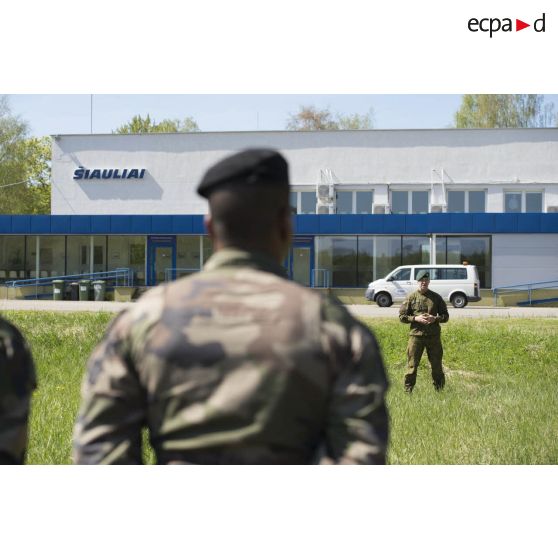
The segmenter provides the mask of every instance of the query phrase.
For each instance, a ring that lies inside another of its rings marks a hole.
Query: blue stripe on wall
[[[413,234],[422,235],[434,233],[474,234],[521,233],[558,233],[558,213],[538,214],[516,214],[494,213],[474,214],[445,213],[445,214],[410,215],[297,215],[294,219],[295,234],[323,235],[340,234]],[[99,215],[81,215],[77,216],[55,215],[0,215],[0,234],[189,234],[205,234],[202,215],[115,215],[111,216]]]

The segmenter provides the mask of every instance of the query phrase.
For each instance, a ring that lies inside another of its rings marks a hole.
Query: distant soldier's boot
[[[442,391],[445,385],[445,375],[443,375],[432,382],[436,391]]]
[[[405,392],[411,394],[414,388],[416,381],[416,374],[407,374],[405,375],[404,388]]]

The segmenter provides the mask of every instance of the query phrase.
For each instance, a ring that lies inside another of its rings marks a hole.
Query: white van
[[[391,306],[395,302],[403,301],[408,294],[418,289],[417,274],[421,271],[427,271],[430,275],[430,282],[429,289],[441,295],[446,302],[451,302],[455,308],[464,308],[470,301],[475,302],[481,300],[480,293],[480,283],[477,268],[473,265],[427,265],[423,264],[401,266],[392,271],[384,278],[371,282],[366,291],[365,296],[368,300],[377,302],[378,306],[385,307]]]

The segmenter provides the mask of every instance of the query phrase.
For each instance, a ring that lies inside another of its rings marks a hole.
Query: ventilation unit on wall
[[[324,170],[320,170],[318,180],[316,186],[316,195],[317,199],[316,210],[317,214],[335,214],[335,184],[339,182],[336,178],[333,172],[329,169]]]
[[[444,206],[440,205],[431,205],[430,212],[433,213],[442,213],[444,209]]]
[[[558,206],[547,206],[547,213],[558,213]]]
[[[335,212],[335,208],[334,204],[324,204],[318,203],[316,209],[316,213],[320,215],[329,214],[334,214]]]
[[[373,213],[376,214],[388,214],[390,213],[390,209],[388,205],[382,204],[374,204]]]

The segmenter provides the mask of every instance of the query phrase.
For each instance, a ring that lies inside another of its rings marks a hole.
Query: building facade
[[[199,269],[211,253],[211,244],[202,226],[208,203],[194,192],[206,168],[223,157],[246,147],[264,146],[279,149],[289,162],[295,235],[286,267],[293,280],[314,287],[363,287],[402,264],[470,262],[478,266],[482,288],[558,279],[558,129],[467,129],[294,132],[257,132],[121,135],[54,135],[52,158],[52,216],[0,216],[0,281],[104,271],[120,268],[133,269],[136,284],[153,285]]]

